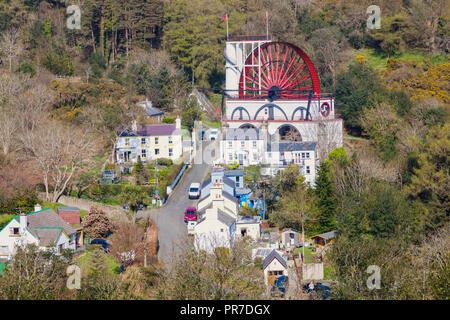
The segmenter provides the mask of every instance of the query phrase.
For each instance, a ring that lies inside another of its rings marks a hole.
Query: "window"
[[[245,141],[241,141],[241,148],[245,148]]]
[[[130,139],[129,138],[125,138],[125,145],[130,145]]]
[[[310,158],[310,154],[308,151],[306,154],[306,158],[309,159]]]
[[[310,167],[308,166],[306,166],[306,174],[310,174]]]
[[[253,148],[256,148],[257,146],[257,142],[255,141],[253,141]]]
[[[228,141],[228,147],[231,148],[232,148],[232,144],[233,142],[232,141]]]
[[[172,144],[173,143],[173,139],[172,136],[169,136],[169,144]]]
[[[224,232],[224,229],[222,228],[221,227],[220,232]]]
[[[169,157],[172,157],[173,155],[173,148],[169,148]]]
[[[146,138],[141,138],[141,145],[146,145]]]
[[[268,153],[268,157],[271,158],[272,158],[272,154],[270,153]]]
[[[155,149],[155,155],[159,155],[159,149]]]
[[[253,153],[253,160],[255,160],[255,162],[258,158],[258,154],[257,153]]]
[[[158,144],[159,142],[159,137],[155,137],[155,144]]]
[[[142,149],[141,152],[141,156],[142,158],[146,158],[147,157],[146,153],[146,149]]]
[[[232,161],[233,160],[233,156],[232,153],[230,153],[228,154],[229,158],[229,161]]]
[[[11,227],[10,230],[10,234],[13,235],[19,235],[19,228],[17,227]]]
[[[302,155],[302,159],[306,158],[305,157],[305,153],[303,151]]]

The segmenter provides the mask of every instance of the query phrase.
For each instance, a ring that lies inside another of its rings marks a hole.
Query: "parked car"
[[[188,194],[189,199],[196,199],[200,198],[201,191],[200,190],[200,183],[192,183],[190,186]]]
[[[92,245],[101,245],[103,249],[105,252],[109,252],[111,247],[111,243],[110,245],[106,240],[100,239],[94,239],[89,243]]]
[[[286,292],[286,288],[288,283],[288,278],[286,275],[282,275],[275,278],[274,283],[271,289],[271,295],[274,296],[279,295],[283,298]]]
[[[197,225],[197,221],[193,220],[189,220],[188,219],[187,224],[188,235],[192,235],[194,234],[195,226]]]
[[[209,136],[211,141],[216,140],[218,136],[218,129],[210,129]]]
[[[316,295],[320,297],[325,300],[329,297],[330,293],[330,287],[326,286],[320,282],[317,282],[314,286],[313,282],[311,282],[303,286],[303,291],[312,295]]]
[[[188,207],[185,212],[184,215],[184,222],[187,223],[189,221],[197,221],[197,211],[195,207]]]

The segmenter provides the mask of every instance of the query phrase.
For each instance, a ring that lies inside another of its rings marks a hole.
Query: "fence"
[[[167,187],[167,195],[171,195],[170,194],[178,183],[182,176],[185,171],[189,165],[187,162],[182,168],[178,174],[174,181],[171,185]]]

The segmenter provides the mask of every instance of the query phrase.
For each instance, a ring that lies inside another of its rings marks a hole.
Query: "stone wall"
[[[104,204],[84,199],[73,197],[66,196],[62,195],[59,199],[58,202],[67,206],[73,207],[77,207],[81,210],[85,210],[89,211],[91,207],[95,206],[101,209],[107,214],[109,218],[116,221],[126,219],[128,211],[122,209],[122,207],[118,206]],[[45,193],[41,193],[37,195],[41,199],[45,199]]]
[[[305,263],[307,264],[303,264],[303,270],[304,274],[303,279],[306,280],[322,280],[324,276],[324,274],[323,263]]]

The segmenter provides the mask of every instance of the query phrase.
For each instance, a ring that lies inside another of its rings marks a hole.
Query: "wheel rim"
[[[239,93],[240,97],[261,98],[267,96],[271,99],[295,99],[304,97],[311,91],[316,95],[320,94],[320,89],[319,80],[313,64],[307,55],[299,48],[289,43],[283,42],[269,42],[256,49],[247,57],[244,69],[241,73]],[[257,67],[260,61],[261,68]]]

